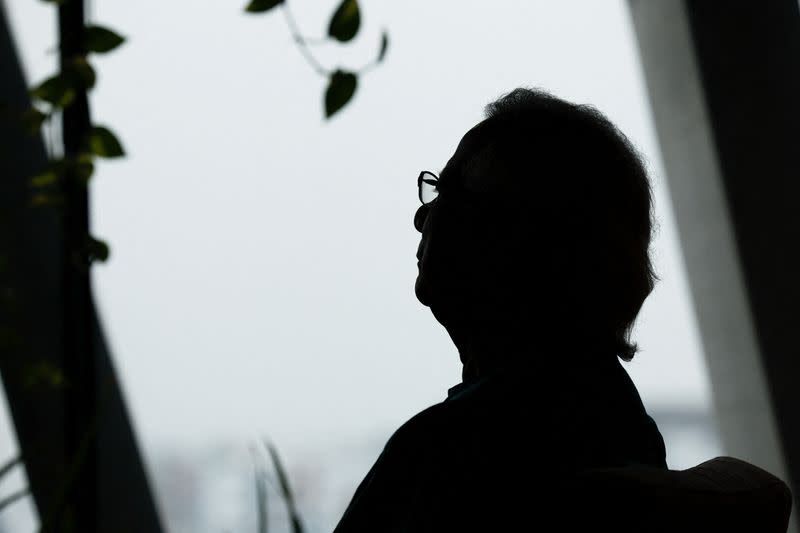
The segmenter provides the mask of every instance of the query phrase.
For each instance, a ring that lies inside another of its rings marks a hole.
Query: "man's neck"
[[[457,344],[459,355],[463,365],[462,378],[465,382],[481,378],[518,361],[530,360],[535,357],[541,352],[541,348],[531,345],[530,337],[522,340],[521,336],[511,336],[507,332],[491,334],[477,334],[473,331],[468,338]]]

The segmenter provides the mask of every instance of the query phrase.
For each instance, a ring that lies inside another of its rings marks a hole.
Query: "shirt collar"
[[[463,382],[462,382],[448,389],[447,400],[453,400],[465,395],[478,388],[495,374],[495,373],[472,380]]]

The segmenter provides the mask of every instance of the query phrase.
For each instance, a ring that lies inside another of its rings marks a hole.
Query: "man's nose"
[[[424,225],[425,221],[427,218],[430,208],[428,205],[421,205],[417,210],[414,216],[414,221],[413,219],[414,226],[417,231],[422,232]]]

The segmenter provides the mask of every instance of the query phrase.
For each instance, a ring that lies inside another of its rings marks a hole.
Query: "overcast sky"
[[[341,439],[389,430],[442,397],[460,378],[460,363],[445,332],[413,297],[418,235],[410,222],[417,205],[415,177],[421,169],[441,169],[465,131],[480,120],[484,104],[519,85],[538,86],[572,101],[594,104],[620,126],[646,156],[654,181],[660,229],[653,250],[661,281],[642,311],[635,336],[643,351],[628,368],[647,404],[708,405],[707,379],[626,4],[618,0],[550,1],[364,1],[362,31],[353,46],[325,45],[317,52],[325,65],[356,66],[374,57],[381,29],[387,27],[392,42],[385,64],[362,79],[354,102],[330,123],[322,120],[321,97],[325,83],[308,66],[291,43],[282,14],[246,15],[239,3],[211,1],[104,0],[92,2],[92,21],[113,27],[129,39],[117,52],[96,60],[99,82],[91,97],[94,121],[111,126],[123,141],[129,157],[99,165],[91,186],[94,232],[112,245],[111,261],[94,269],[96,297],[139,435],[148,453],[159,446],[196,446],[268,433],[286,448],[303,442]],[[55,11],[49,4],[32,0],[5,0],[26,72],[33,82],[54,70]],[[298,22],[308,36],[322,35],[335,1],[292,1]]]

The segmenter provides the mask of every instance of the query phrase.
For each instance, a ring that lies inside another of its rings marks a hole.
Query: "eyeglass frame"
[[[440,177],[432,171],[422,170],[417,178],[418,197],[423,206],[428,206],[439,197],[440,184]],[[478,197],[483,198],[481,203],[486,204],[488,200],[488,204],[496,203],[496,198],[490,198],[494,193],[476,193],[458,186],[454,187],[450,184],[447,184],[448,195],[455,193],[462,194],[465,198],[469,198],[471,204]],[[436,197],[429,202],[425,202],[422,197],[422,184],[423,182],[436,187]],[[429,175],[432,179],[425,180],[425,175]]]
[[[417,181],[418,193],[418,197],[422,205],[428,205],[432,202],[438,198],[438,191],[436,197],[431,200],[427,202],[423,199],[423,193],[422,184],[425,183],[432,185],[438,190],[439,176],[430,171],[424,170],[420,172]],[[427,179],[426,180],[425,176],[428,175],[432,177]]]

